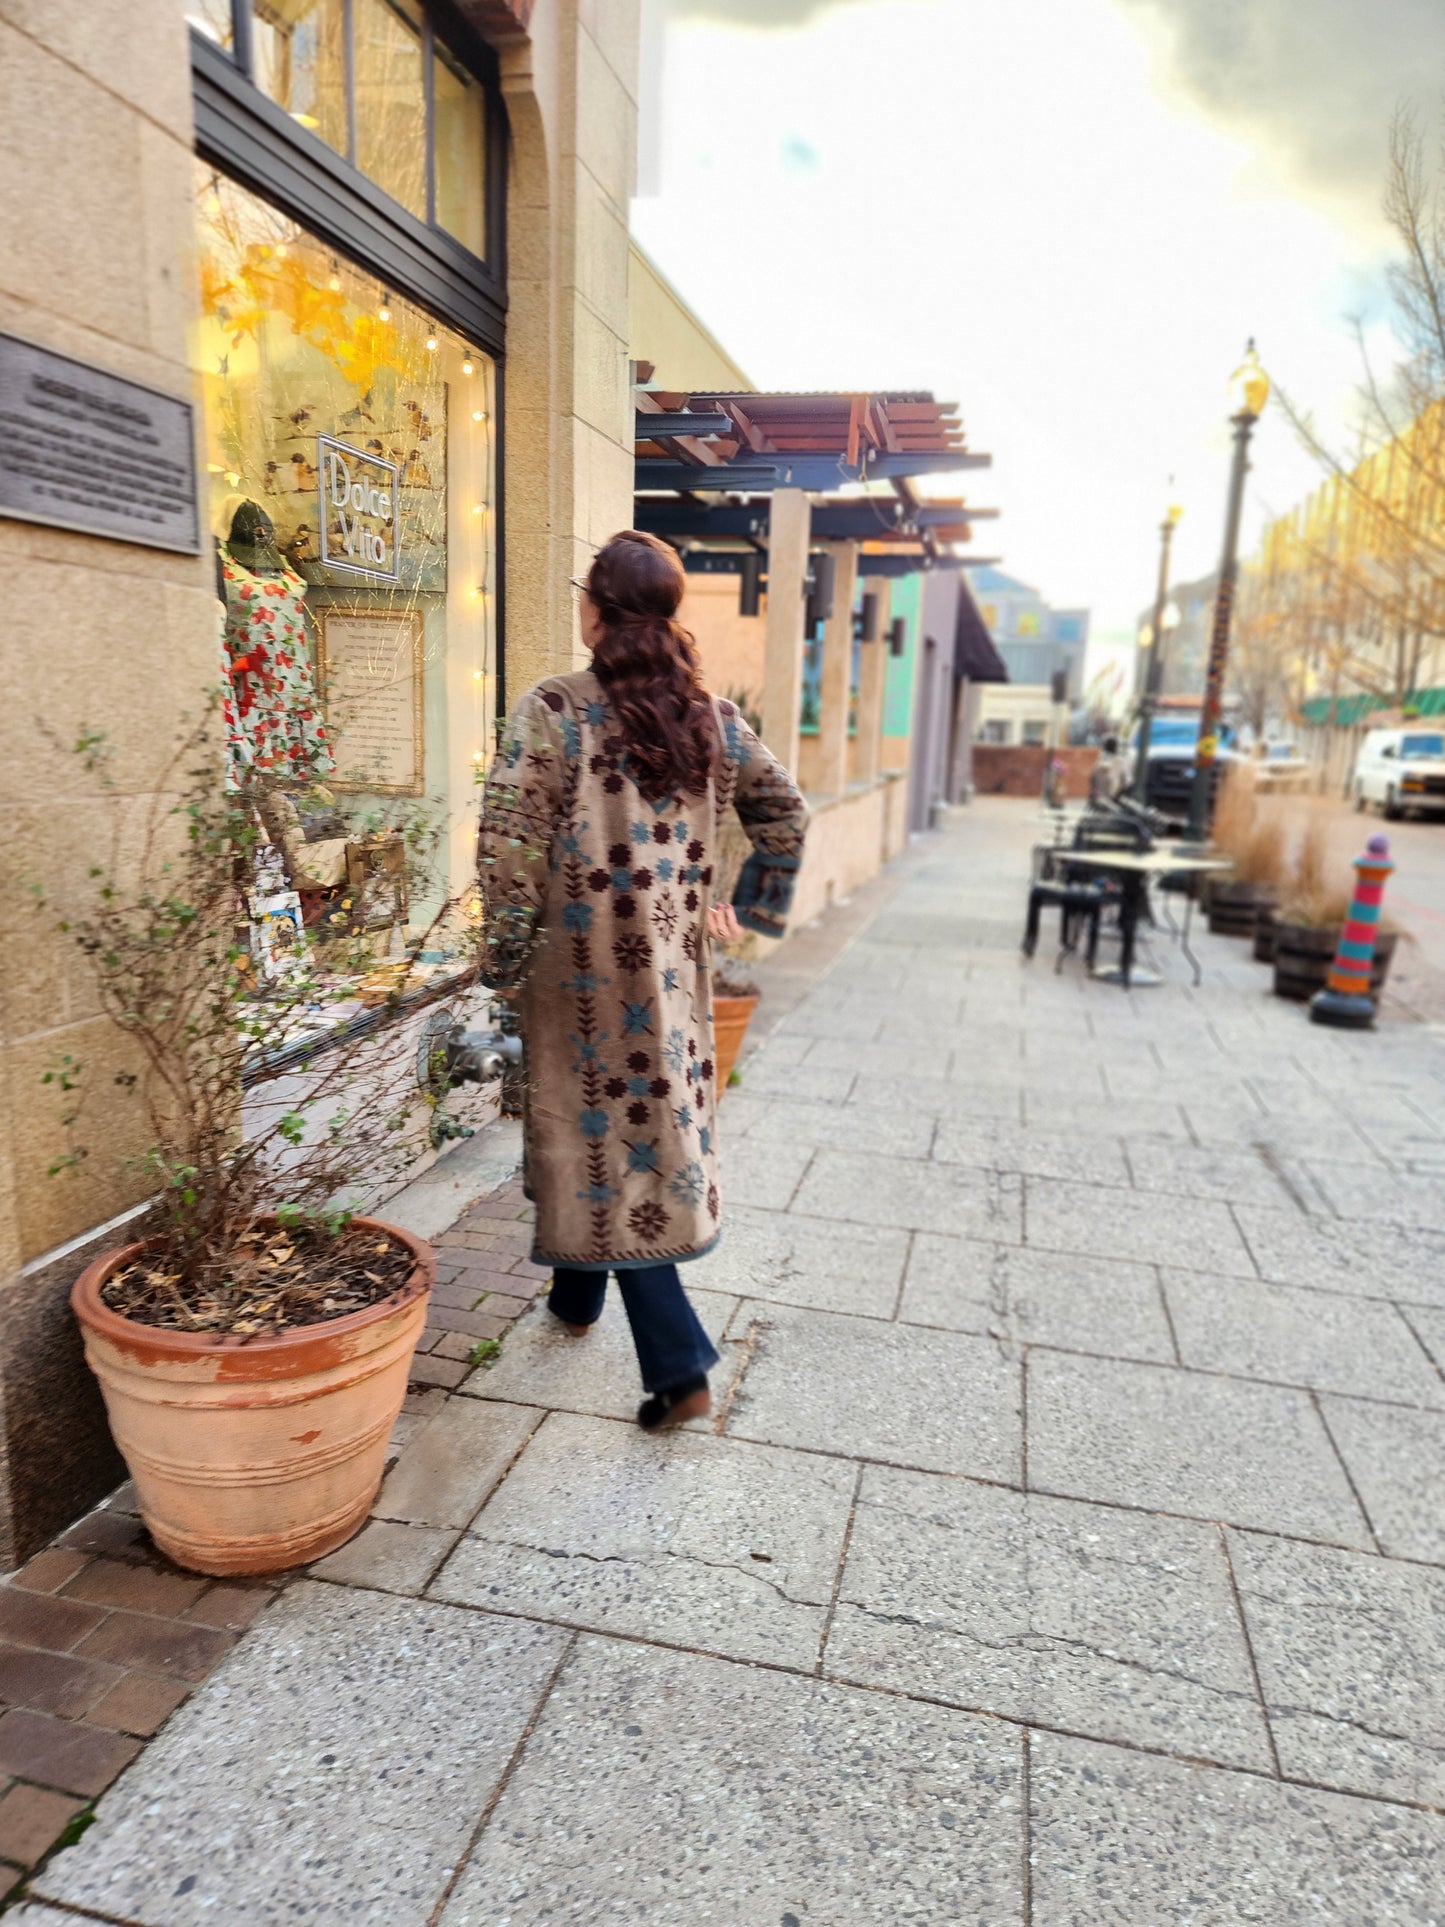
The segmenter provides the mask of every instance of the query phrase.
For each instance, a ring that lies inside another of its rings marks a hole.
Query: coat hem
[[[717,1246],[722,1235],[720,1230],[704,1245],[686,1250],[598,1260],[594,1257],[572,1257],[564,1254],[544,1252],[534,1244],[530,1262],[575,1270],[614,1271],[684,1263],[705,1256]]]

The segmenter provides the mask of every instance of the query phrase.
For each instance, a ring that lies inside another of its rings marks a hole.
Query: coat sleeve
[[[538,688],[523,696],[507,721],[485,786],[478,849],[478,866],[482,913],[482,982],[492,989],[515,989],[525,978],[538,935],[552,861],[553,843],[566,808],[571,776],[577,763],[576,726],[557,693]]]
[[[739,922],[748,929],[772,937],[782,936],[791,906],[808,823],[808,809],[801,793],[783,766],[735,711],[724,711],[727,757],[737,767],[732,802],[753,849],[743,865],[732,899]]]

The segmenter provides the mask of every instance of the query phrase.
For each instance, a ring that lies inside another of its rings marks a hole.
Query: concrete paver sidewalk
[[[729,1219],[722,1246],[689,1279],[722,1352],[715,1420],[657,1439],[631,1425],[636,1373],[618,1305],[579,1343],[528,1309],[495,1364],[433,1393],[362,1537],[284,1591],[100,1804],[97,1824],[41,1871],[19,1924],[369,1921],[395,1927],[538,1927],[646,1920],[654,1927],[953,1927],[953,1923],[1445,1923],[1445,1220],[1439,1208],[1445,1047],[1419,1024],[1332,1034],[1273,997],[1241,946],[1205,939],[1201,989],[1162,936],[1163,987],[1130,994],[1018,958],[1029,807],[980,803],[905,863],[898,892],[786,1015],[722,1110]]]

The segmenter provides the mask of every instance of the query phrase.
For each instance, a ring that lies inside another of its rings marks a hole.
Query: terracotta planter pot
[[[714,1041],[717,1064],[717,1091],[720,1100],[726,1089],[731,1072],[736,1064],[747,1029],[758,1001],[758,996],[734,996],[715,994],[713,1001]]]
[[[113,1435],[136,1485],[142,1516],[157,1545],[182,1567],[210,1574],[261,1574],[309,1562],[340,1545],[363,1524],[380,1483],[389,1437],[404,1398],[412,1356],[423,1327],[437,1260],[428,1244],[381,1220],[360,1218],[354,1222],[403,1243],[414,1255],[413,1271],[402,1290],[362,1311],[279,1335],[240,1339],[174,1331],[123,1318],[101,1302],[100,1285],[144,1248],[135,1243],[98,1258],[77,1278],[70,1300],[83,1331],[87,1361],[100,1382]]]
[[[1314,927],[1280,921],[1276,928],[1274,994],[1298,1001],[1306,1001],[1325,986],[1340,936],[1340,926]],[[1371,975],[1371,994],[1378,995],[1386,980],[1398,933],[1389,931],[1380,935],[1377,941]]]
[[[1208,920],[1211,933],[1247,938],[1253,938],[1261,909],[1273,909],[1279,897],[1274,884],[1226,880],[1213,881],[1208,897]]]

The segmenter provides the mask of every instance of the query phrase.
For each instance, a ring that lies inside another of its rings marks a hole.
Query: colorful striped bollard
[[[1315,994],[1310,1003],[1311,1020],[1339,1027],[1367,1028],[1374,1024],[1377,1008],[1370,993],[1372,968],[1385,878],[1393,871],[1387,836],[1377,834],[1370,839],[1365,853],[1354,861],[1358,881],[1325,988]]]

